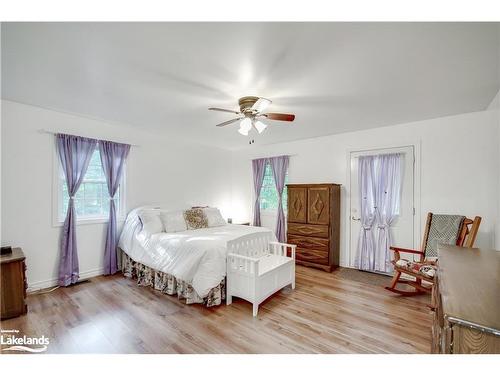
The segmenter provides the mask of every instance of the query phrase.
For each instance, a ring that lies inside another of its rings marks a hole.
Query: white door
[[[413,145],[408,147],[381,149],[355,152],[351,152],[350,157],[350,222],[350,266],[353,267],[357,249],[360,230],[360,209],[358,171],[358,164],[359,156],[393,153],[404,153],[402,194],[401,201],[400,215],[391,227],[392,232],[393,244],[399,247],[413,249],[415,245],[414,230],[414,171],[414,162],[415,158]],[[407,259],[413,260],[411,254]],[[405,258],[404,253],[401,257]]]

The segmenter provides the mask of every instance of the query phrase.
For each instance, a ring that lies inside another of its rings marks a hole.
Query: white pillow
[[[227,224],[220,212],[219,210],[220,209],[208,207],[210,208],[204,208],[203,210],[208,220],[208,226],[211,227],[223,226]]]
[[[139,214],[139,217],[142,223],[142,230],[146,232],[151,235],[152,234],[159,233],[163,231],[163,224],[160,218],[159,211],[150,210],[144,211]]]
[[[179,210],[180,211],[162,211],[160,215],[163,225],[165,232],[170,233],[184,231],[188,229],[185,221],[183,211]]]

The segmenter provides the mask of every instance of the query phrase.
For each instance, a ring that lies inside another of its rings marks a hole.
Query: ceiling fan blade
[[[210,107],[211,108],[207,108],[210,110],[226,112],[237,114],[240,114],[240,112],[238,111],[223,109],[222,108]]]
[[[260,98],[253,104],[252,109],[258,111],[256,112],[262,113],[272,102],[271,100],[264,98]]]
[[[238,117],[240,118],[236,118],[231,120],[226,121],[216,125],[217,127],[221,127],[231,124],[244,118],[245,117]]]
[[[292,114],[272,113],[267,113],[262,115],[268,118],[267,119],[273,120],[284,121],[294,121],[296,115]]]

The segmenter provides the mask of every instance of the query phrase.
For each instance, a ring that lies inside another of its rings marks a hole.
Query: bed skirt
[[[172,275],[159,271],[153,269],[135,261],[126,254],[125,252],[121,251],[122,255],[122,272],[125,277],[137,279],[137,284],[141,286],[149,286],[165,294],[172,295],[177,295],[179,299],[184,299],[186,304],[200,303],[204,304],[208,307],[220,305],[225,298],[225,277],[219,285],[211,289],[205,298],[200,297],[189,283],[177,279]]]

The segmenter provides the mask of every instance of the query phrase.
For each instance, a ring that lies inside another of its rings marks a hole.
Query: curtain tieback
[[[362,228],[366,231],[370,230],[373,228],[370,226],[362,226]]]
[[[389,225],[387,224],[380,224],[376,226],[379,228],[377,229],[385,229],[389,228]]]
[[[111,200],[116,200],[119,198],[115,197],[110,197],[108,198],[111,202]]]

